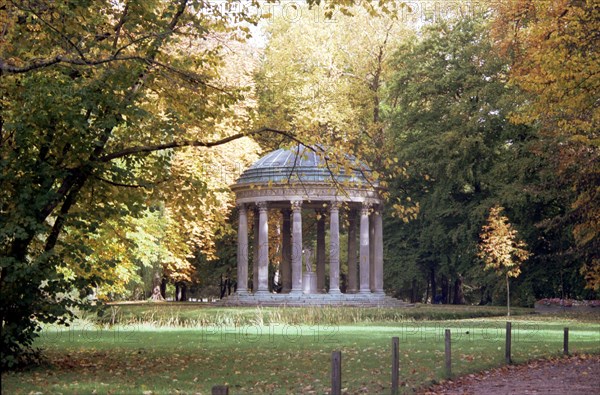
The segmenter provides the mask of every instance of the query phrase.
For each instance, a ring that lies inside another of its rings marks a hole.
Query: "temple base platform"
[[[315,294],[291,293],[287,294],[275,293],[254,294],[250,293],[244,294],[239,294],[235,293],[215,303],[216,305],[225,306],[288,306],[293,307],[326,306],[375,307],[412,307],[415,305],[391,297],[384,294],[362,294],[358,293],[352,294],[343,293],[337,294]]]

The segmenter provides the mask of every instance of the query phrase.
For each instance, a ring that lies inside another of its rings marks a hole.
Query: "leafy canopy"
[[[243,137],[247,131],[244,118],[238,115],[234,106],[242,97],[244,91],[221,78],[222,44],[245,32],[243,23],[256,23],[256,15],[227,12],[233,1],[210,3],[191,0],[165,1],[65,1],[8,2],[0,8],[1,31],[0,74],[0,270],[1,301],[0,306],[2,366],[13,366],[24,356],[43,322],[63,322],[71,315],[72,307],[85,304],[83,297],[112,273],[119,274],[117,258],[123,253],[98,240],[112,220],[143,215],[148,206],[165,198],[154,194],[163,185],[162,193],[168,195],[167,179],[180,179],[170,185],[180,193],[168,201],[173,203],[203,197],[203,180],[178,166],[179,157],[170,149],[186,146],[212,147]],[[118,253],[113,259],[103,260],[103,267],[95,266],[104,253]],[[199,243],[201,230],[190,225],[191,238]],[[86,273],[78,277],[69,273]]]
[[[502,215],[503,208],[497,205],[490,209],[489,216],[486,224],[482,226],[481,240],[478,253],[479,257],[484,261],[486,270],[494,270],[498,275],[510,277],[518,277],[521,273],[520,265],[529,258],[530,254],[526,249],[527,245],[524,241],[517,239],[517,232],[508,221],[507,217]]]
[[[576,196],[567,212],[555,219],[558,227],[571,227],[579,260],[583,263],[581,270],[587,281],[587,288],[600,291],[600,228],[599,224],[600,174],[599,156],[600,142],[600,105],[600,58],[598,48],[598,32],[600,28],[600,7],[597,1],[589,0],[578,1],[568,0],[535,1],[531,0],[508,0],[493,3],[498,13],[494,23],[500,51],[511,54],[513,61],[510,72],[510,81],[529,94],[529,101],[512,113],[512,122],[537,125],[545,142],[544,150],[556,152],[552,168],[559,177],[558,189],[568,189],[574,191]]]

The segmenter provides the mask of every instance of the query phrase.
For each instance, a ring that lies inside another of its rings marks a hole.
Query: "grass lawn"
[[[213,318],[183,320],[189,325],[157,325],[158,314],[174,318],[184,315],[166,304],[160,313],[155,312],[155,322],[145,323],[138,319],[144,312],[130,310],[128,315],[114,320],[132,321],[111,326],[99,326],[88,321],[82,321],[72,328],[47,328],[36,344],[46,350],[48,364],[27,371],[6,373],[2,378],[2,394],[53,393],[73,394],[102,393],[192,393],[209,394],[212,385],[230,385],[230,393],[327,393],[330,385],[330,357],[333,350],[342,350],[342,383],[349,393],[389,393],[391,358],[391,337],[400,337],[400,361],[403,392],[410,393],[416,388],[441,380],[444,374],[444,328],[452,329],[453,374],[462,375],[502,365],[504,361],[504,331],[506,318],[474,318],[446,321],[414,320],[405,313],[404,319],[393,322],[382,318],[376,322],[373,317],[384,314],[371,309],[341,309],[337,312],[323,311],[320,319],[317,312],[299,309],[288,311],[284,309],[204,309],[202,313]],[[570,352],[575,353],[600,353],[600,324],[598,320],[523,315],[511,318],[513,325],[513,359],[517,363],[536,358],[559,356],[562,351],[563,327],[570,327]],[[353,323],[332,323],[326,320],[327,314],[334,322],[344,310],[349,317],[362,316],[366,321]],[[300,325],[292,322],[303,314],[316,314],[310,325]],[[239,321],[237,325],[216,323],[220,321]],[[240,316],[246,316],[248,321],[242,324]]]
[[[156,326],[183,326],[230,325],[235,326],[253,324],[265,325],[270,323],[301,324],[349,324],[379,322],[397,322],[411,320],[450,320],[501,316],[506,314],[506,307],[492,306],[420,305],[410,308],[361,308],[315,307],[295,308],[291,307],[221,308],[199,303],[154,303],[140,302],[109,305],[100,317],[87,317],[108,324],[152,324]],[[512,315],[533,315],[533,308],[511,308]]]

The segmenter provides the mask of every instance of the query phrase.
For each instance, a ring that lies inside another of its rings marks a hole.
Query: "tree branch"
[[[181,0],[175,14],[171,19],[165,32],[156,36],[156,40],[152,44],[153,48],[150,52],[150,56],[146,57],[131,55],[133,56],[119,56],[123,50],[139,40],[136,40],[118,49],[110,56],[93,60],[86,58],[82,51],[67,37],[61,32],[49,24],[32,10],[27,10],[35,15],[52,30],[64,39],[78,53],[79,57],[71,57],[65,54],[60,54],[48,59],[33,61],[29,64],[22,66],[11,65],[4,60],[0,58],[0,76],[3,74],[15,74],[24,73],[38,69],[52,66],[61,63],[84,66],[94,66],[116,61],[124,61],[135,60],[144,62],[150,65],[158,65],[191,79],[193,77],[194,82],[204,83],[198,76],[192,76],[156,61],[155,58],[158,47],[162,44],[166,37],[172,33],[184,12],[187,5],[187,0]],[[127,8],[126,9],[116,27],[119,32],[126,19]],[[152,37],[152,34],[138,39],[142,41]]]
[[[51,30],[57,34],[71,47],[76,51],[79,56],[83,61],[87,61],[85,55],[79,47],[64,33],[47,21],[37,12],[32,8],[25,8],[20,6],[17,3],[13,2],[14,6],[23,11],[30,12],[32,14]]]
[[[16,66],[8,64],[2,59],[0,59],[0,75],[4,73],[11,74],[19,74],[24,73],[38,69],[48,67],[60,63],[65,63],[74,65],[89,66],[94,66],[116,61],[120,61],[139,60],[146,61],[145,58],[138,56],[129,56],[119,57],[115,55],[106,58],[102,58],[94,60],[87,60],[76,58],[69,58],[62,55],[57,55],[53,58],[37,61],[33,61],[32,63],[22,66]]]
[[[66,221],[66,218],[71,208],[77,202],[77,197],[87,180],[87,175],[83,174],[75,180],[74,185],[70,188],[62,205],[46,241],[44,250],[47,252],[52,250],[55,246]]]
[[[137,189],[138,188],[145,188],[144,186],[135,184],[126,184],[113,181],[104,178],[96,175],[92,176],[98,180],[109,184],[113,186],[120,187],[133,188]]]
[[[114,29],[115,33],[115,37],[113,43],[113,49],[117,48],[121,32],[121,29],[127,20],[127,18],[129,10],[129,2],[127,2],[123,10],[123,12],[118,22],[115,26]],[[119,51],[115,52],[118,53]]]
[[[103,162],[108,162],[112,160],[136,154],[147,153],[170,149],[186,147],[204,147],[208,148],[225,144],[241,138],[264,133],[272,133],[284,136],[300,144],[304,144],[290,132],[266,127],[261,127],[263,128],[248,132],[240,133],[217,140],[213,141],[186,140],[180,141],[175,141],[163,144],[129,147],[117,152],[109,153],[98,158],[98,161]]]
[[[38,219],[41,223],[50,215],[63,199],[65,199],[61,208],[65,208],[67,213],[89,176],[89,171],[86,164],[78,168],[74,169],[66,176],[53,198],[51,198],[38,214]],[[88,163],[98,162],[114,127],[108,127],[103,134],[97,143],[95,148],[88,159]],[[150,68],[149,65],[139,78],[137,82],[132,86],[122,105],[122,108],[132,101],[148,74]],[[168,26],[168,32],[172,32],[184,11],[188,0],[181,0],[176,13],[171,20]],[[166,37],[162,36],[156,38],[151,51],[148,57],[148,61],[153,61],[157,55],[159,47],[164,41]],[[58,223],[53,227],[46,247],[53,246],[56,242],[53,238],[57,238],[62,229],[63,223]],[[71,61],[88,65],[91,62],[78,59],[74,59]],[[3,67],[7,65],[0,58],[0,75],[2,75]],[[62,60],[61,56],[56,56],[54,64]],[[59,216],[57,221],[65,216]],[[31,67],[30,70],[34,69],[40,67]],[[116,117],[120,117],[120,114],[115,114]],[[141,57],[130,57],[139,59]],[[117,57],[113,54],[113,58]],[[73,198],[73,202],[69,201]]]

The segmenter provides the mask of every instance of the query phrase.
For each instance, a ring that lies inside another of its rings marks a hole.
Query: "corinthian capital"
[[[291,206],[293,211],[297,211],[301,210],[303,201],[299,200],[293,200],[295,201],[291,201]]]
[[[331,201],[329,204],[329,211],[331,212],[335,211],[339,211],[340,208],[342,204],[340,203],[342,202],[335,201]]]
[[[372,204],[367,202],[363,202],[362,206],[361,207],[361,215],[369,215],[370,209],[371,211]]]

